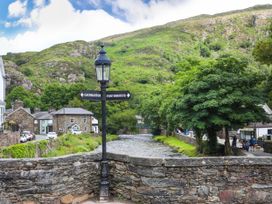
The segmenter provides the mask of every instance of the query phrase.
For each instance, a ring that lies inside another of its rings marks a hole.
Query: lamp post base
[[[108,161],[101,161],[101,173],[100,190],[100,201],[109,201],[109,180],[108,182],[109,168]]]

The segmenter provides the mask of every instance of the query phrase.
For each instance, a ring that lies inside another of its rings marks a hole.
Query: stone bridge
[[[241,203],[272,203],[272,157],[260,157],[256,158],[242,157],[230,157],[184,158],[144,158],[113,154],[108,154],[110,162],[110,167],[111,193],[113,197],[121,197],[136,203]],[[26,159],[0,159],[0,204],[18,203],[45,204],[78,203],[91,197],[97,196],[99,189],[99,175],[100,169],[99,160],[101,157],[100,153],[88,153],[52,158]]]

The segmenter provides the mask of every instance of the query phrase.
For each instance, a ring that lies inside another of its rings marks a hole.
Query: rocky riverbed
[[[185,157],[187,156],[177,153],[171,148],[153,140],[152,135],[146,134],[142,135],[120,135],[119,138],[121,139],[115,141],[107,142],[107,152],[118,154],[125,154],[130,156],[145,157],[161,157],[159,158],[166,157]],[[100,146],[95,150],[93,151],[97,152],[101,152],[101,146]]]

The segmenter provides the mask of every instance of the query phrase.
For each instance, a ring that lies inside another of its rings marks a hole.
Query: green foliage
[[[135,132],[136,128],[136,122],[137,122],[135,117],[136,113],[135,110],[129,109],[125,110],[123,110],[110,115],[110,116],[108,119],[108,123],[107,128],[108,126],[108,132],[115,134],[118,133],[130,133]]]
[[[268,33],[268,36],[265,38],[257,42],[256,45],[253,50],[253,55],[256,60],[264,64],[270,65],[271,63],[272,65],[272,20],[270,20],[266,29]]]
[[[23,144],[17,144],[1,149],[2,154],[4,158],[33,158],[35,157],[36,149],[36,145],[33,143],[27,143]]]
[[[40,155],[42,157],[52,157],[78,153],[83,152],[88,152],[94,150],[97,146],[101,144],[101,137],[94,137],[90,134],[85,133],[80,135],[66,134],[59,137],[55,140],[50,141],[46,140],[37,141],[33,142],[29,142],[21,144],[12,145],[8,147],[0,148],[0,155],[5,158],[33,158],[37,155]],[[118,135],[112,135],[108,134],[107,137],[107,141],[112,141],[118,139]]]
[[[53,83],[46,86],[41,96],[42,108],[45,109],[52,108],[59,109],[70,104],[70,106],[80,107],[84,106],[84,103],[79,99],[79,95],[82,90],[86,90],[86,87],[82,84],[72,84],[70,85],[57,83]]]
[[[247,60],[229,55],[223,55],[214,62],[211,61],[200,65],[197,72],[196,71],[192,78],[191,72],[188,73],[191,79],[188,83],[182,83],[183,86],[179,95],[172,105],[173,118],[177,119],[177,123],[182,124],[184,128],[202,130],[208,134],[208,142],[211,149],[210,153],[214,154],[216,150],[216,132],[224,127],[233,127],[242,126],[247,123],[257,121],[261,121],[266,118],[262,109],[259,105],[263,103],[261,95],[256,86],[260,83],[261,78],[253,73],[249,72],[247,68]],[[183,82],[186,76],[182,76],[180,80]]]
[[[28,76],[28,77],[33,75],[33,71],[30,69],[26,67],[26,69],[25,67],[22,71],[24,75]]]
[[[210,57],[211,53],[210,49],[205,45],[203,44],[201,45],[200,46],[200,56],[205,57]]]
[[[20,100],[24,102],[24,106],[27,107],[31,108],[32,110],[36,107],[40,107],[40,97],[35,94],[31,91],[26,89],[21,86],[17,86],[16,88],[15,86],[7,96],[6,103],[7,101],[7,108],[11,108],[12,102],[14,102],[16,100]]]
[[[185,142],[180,140],[175,137],[165,136],[156,136],[153,138],[156,142],[157,141],[161,142],[175,149],[180,153],[190,157],[196,157],[200,155],[197,153],[197,149],[196,146],[186,143]]]
[[[253,51],[253,55],[257,61],[258,61],[264,64],[272,64],[272,38],[268,38],[270,39],[265,39],[258,42],[257,43]]]
[[[224,43],[219,41],[215,41],[211,43],[208,45],[208,46],[210,50],[218,51],[223,49]]]

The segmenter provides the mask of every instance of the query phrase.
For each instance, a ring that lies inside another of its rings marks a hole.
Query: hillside
[[[241,53],[249,58],[253,67],[255,63],[251,56],[253,46],[257,40],[265,36],[265,29],[268,21],[272,16],[272,5],[251,8],[241,11],[230,12],[213,16],[203,15],[183,20],[172,22],[162,26],[158,26],[137,31],[125,34],[108,37],[99,41],[92,42],[78,41],[59,44],[51,47],[40,52],[12,53],[3,56],[6,69],[8,76],[8,89],[11,90],[13,86],[21,85],[38,93],[42,92],[45,85],[52,82],[71,83],[83,82],[90,88],[95,89],[98,85],[95,79],[95,71],[93,65],[94,60],[99,49],[98,45],[101,41],[105,42],[107,52],[112,61],[111,82],[110,87],[113,89],[120,89],[130,90],[134,96],[134,105],[142,97],[147,97],[149,92],[151,91],[159,84],[167,83],[171,81],[176,71],[176,64],[184,59],[191,56],[206,57],[216,57],[222,53],[227,52],[237,52]]]

